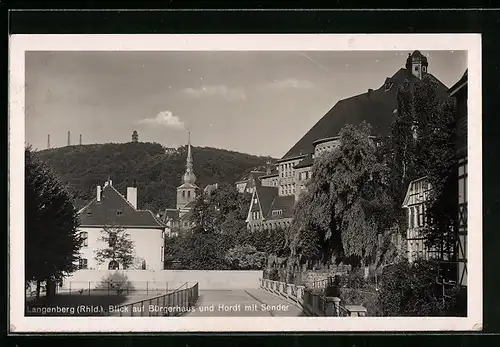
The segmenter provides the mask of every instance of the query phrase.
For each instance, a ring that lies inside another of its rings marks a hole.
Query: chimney
[[[137,191],[136,182],[135,179],[132,187],[127,187],[127,200],[136,210],[137,208]]]
[[[100,202],[101,200],[101,186],[99,185],[97,185],[97,201]]]
[[[370,88],[369,90],[368,88],[368,91],[367,96],[370,97],[371,97],[371,95],[373,91],[374,90]]]

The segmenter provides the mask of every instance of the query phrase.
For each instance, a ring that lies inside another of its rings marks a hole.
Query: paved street
[[[252,317],[267,317],[271,316],[282,317],[290,317],[302,315],[302,310],[291,304],[260,289],[250,289],[246,290],[201,290],[199,294],[199,298],[194,312],[187,314],[188,317],[224,317],[229,316]]]

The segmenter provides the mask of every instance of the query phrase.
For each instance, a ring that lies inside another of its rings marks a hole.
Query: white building
[[[97,270],[112,269],[123,269],[123,265],[112,261],[99,264],[95,257],[95,252],[100,249],[104,249],[110,247],[101,240],[104,227],[122,227],[134,243],[135,266],[139,266],[139,269],[158,270],[164,269],[164,241],[166,226],[154,216],[150,210],[137,210],[137,189],[135,185],[127,188],[127,195],[126,199],[112,184],[112,180],[108,180],[102,189],[98,185],[95,198],[78,212],[81,222],[80,231],[84,241],[80,251],[81,257],[79,264],[79,269],[93,269]]]

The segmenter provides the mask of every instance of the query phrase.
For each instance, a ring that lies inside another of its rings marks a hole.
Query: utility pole
[[[50,134],[48,134],[47,141],[47,149],[50,149]]]
[[[68,131],[67,141],[67,145],[70,146],[71,142],[70,141],[70,131]]]
[[[82,134],[80,134],[79,143],[79,145],[82,145]]]

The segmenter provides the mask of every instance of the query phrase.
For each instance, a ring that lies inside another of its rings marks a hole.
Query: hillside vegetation
[[[155,212],[168,207],[175,207],[176,199],[176,187],[181,184],[181,178],[184,172],[187,152],[187,146],[183,146],[176,149],[167,149],[157,143],[132,142],[119,144],[114,143],[70,146],[36,152],[42,160],[53,168],[75,199],[75,204],[78,208],[85,201],[92,199],[95,195],[97,184],[103,185],[109,176],[118,190],[125,195],[127,186],[131,185],[136,180],[138,191],[138,208],[143,209],[150,209]],[[250,170],[263,167],[268,160],[275,161],[270,157],[262,157],[220,149],[205,147],[192,147],[192,152],[194,164],[194,171],[197,177],[197,184],[201,189],[208,184],[219,182],[234,183]]]

